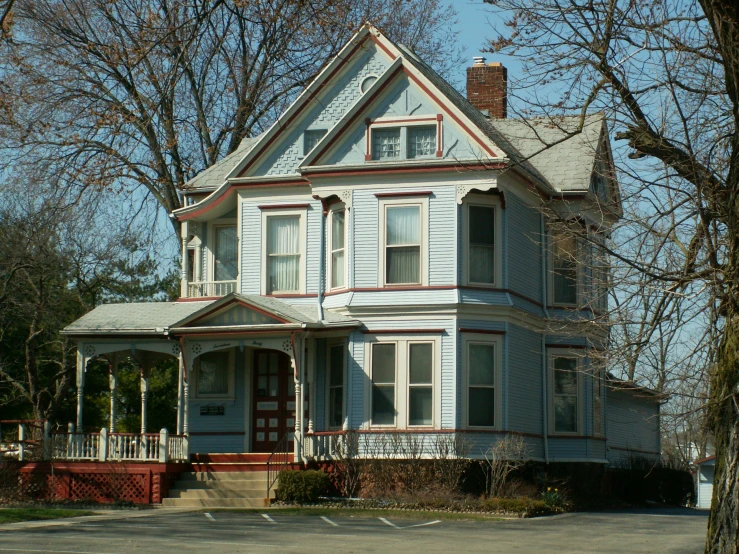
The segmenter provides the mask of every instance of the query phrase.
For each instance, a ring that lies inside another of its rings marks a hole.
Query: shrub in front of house
[[[326,494],[330,486],[330,479],[328,474],[322,471],[316,470],[295,471],[287,470],[281,472],[278,477],[278,487],[275,494],[277,500],[287,502],[293,502],[301,504],[314,503],[318,501],[321,496]]]
[[[551,514],[554,510],[542,500],[536,500],[529,498],[492,498],[482,502],[483,511],[510,514],[518,514],[523,517],[533,517]]]

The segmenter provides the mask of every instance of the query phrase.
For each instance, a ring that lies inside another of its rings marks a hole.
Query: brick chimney
[[[484,57],[474,57],[474,64],[467,68],[467,97],[470,103],[492,119],[507,118],[507,69],[498,61],[486,65]]]

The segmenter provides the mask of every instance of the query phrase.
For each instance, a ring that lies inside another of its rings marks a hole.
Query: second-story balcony
[[[236,291],[237,284],[237,280],[229,280],[227,281],[206,281],[192,282],[188,283],[188,298],[209,297],[221,297]]]

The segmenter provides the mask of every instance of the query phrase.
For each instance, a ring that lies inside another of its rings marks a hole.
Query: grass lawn
[[[300,516],[319,516],[353,518],[375,518],[382,517],[398,519],[425,520],[433,519],[448,520],[500,521],[511,518],[494,515],[441,512],[431,511],[411,511],[387,509],[353,509],[309,507],[302,508],[298,507],[287,507],[285,508],[243,509],[226,508],[222,509],[200,510],[204,512],[224,512],[247,513],[267,513],[272,516],[277,515]]]
[[[73,517],[93,515],[93,512],[89,511],[74,509],[42,508],[0,508],[0,524],[21,522],[23,521],[44,520]]]

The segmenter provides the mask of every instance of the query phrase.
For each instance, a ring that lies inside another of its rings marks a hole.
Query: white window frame
[[[503,367],[502,363],[503,337],[499,335],[491,335],[480,333],[465,333],[462,337],[462,391],[462,423],[464,428],[469,429],[496,430],[502,429],[502,420],[503,412],[502,401],[503,397],[502,382]],[[473,426],[469,424],[469,396],[468,392],[469,386],[469,344],[493,345],[494,351],[494,395],[495,399],[494,416],[494,426]]]
[[[568,349],[550,349],[548,351],[548,396],[549,434],[559,436],[582,436],[584,432],[584,381],[582,373],[583,365],[583,356],[575,353]],[[555,412],[554,367],[554,358],[567,358],[576,360],[577,392],[577,416],[576,418],[577,430],[573,432],[560,431],[556,431]]]
[[[427,196],[421,197],[396,197],[379,199],[378,258],[378,282],[381,287],[394,288],[428,286],[428,204],[429,200]],[[386,212],[388,207],[404,206],[415,205],[420,206],[420,221],[421,225],[420,246],[420,283],[406,283],[390,284],[386,283]]]
[[[195,370],[194,389],[192,392],[192,398],[203,400],[213,399],[224,400],[235,400],[234,387],[234,381],[235,373],[234,369],[235,363],[235,352],[233,347],[228,349],[220,349],[212,350],[208,352],[204,352],[196,358],[193,365]],[[202,355],[214,352],[220,352],[226,350],[228,354],[228,374],[227,378],[228,388],[228,392],[224,394],[199,394],[200,368],[200,360]]]
[[[348,235],[349,212],[344,203],[339,203],[331,206],[328,213],[327,230],[327,257],[326,262],[328,282],[328,291],[348,289],[349,285],[348,262],[349,233]],[[333,287],[333,270],[332,255],[334,251],[332,248],[333,244],[333,219],[336,212],[344,211],[344,245],[343,249],[344,253],[344,285],[337,287]]]
[[[209,281],[215,282],[216,229],[219,227],[227,227],[232,226],[236,227],[237,247],[237,284],[240,278],[241,254],[241,245],[240,228],[237,218],[218,218],[207,223],[207,262],[206,273]]]
[[[574,240],[575,246],[576,278],[575,303],[558,302],[555,298],[555,292],[554,279],[555,275],[554,260],[555,259],[554,250],[555,238],[558,233],[565,233],[554,228],[550,228],[548,235],[548,270],[547,275],[548,281],[549,305],[556,307],[565,307],[569,308],[578,307],[581,303],[583,291],[583,270],[582,257],[583,253],[580,240],[573,230],[571,235]]]
[[[383,335],[367,335],[364,342],[365,354],[365,373],[367,385],[364,397],[368,399],[365,405],[365,429],[441,429],[441,336],[436,334]],[[395,400],[396,419],[394,425],[377,425],[372,423],[372,344],[389,344],[391,343],[396,345]],[[432,371],[432,425],[409,426],[410,366],[410,344],[432,343],[433,366]]]
[[[500,199],[498,197],[470,194],[464,199],[463,224],[462,234],[463,238],[464,258],[462,279],[464,284],[469,286],[489,288],[499,288],[502,283],[502,212]],[[492,207],[494,211],[494,283],[479,283],[470,280],[470,276],[469,265],[471,260],[470,251],[470,234],[469,230],[470,220],[469,210],[470,206]]]
[[[437,387],[436,384],[435,371],[437,355],[434,340],[413,339],[405,341],[404,364],[405,362],[405,405],[403,413],[405,417],[406,427],[409,429],[434,429],[436,408],[435,410],[434,394]],[[431,424],[412,425],[410,422],[410,396],[411,388],[418,387],[428,387],[430,384],[420,384],[412,385],[410,382],[410,346],[418,344],[430,344],[432,348],[432,360],[431,381],[430,385],[432,390],[432,413]]]
[[[307,208],[302,207],[298,208],[263,209],[261,221],[262,228],[261,237],[261,280],[260,289],[262,295],[277,296],[288,296],[306,293],[306,261],[307,253],[306,238],[307,216]],[[300,250],[299,273],[298,280],[300,288],[296,291],[273,293],[269,291],[268,280],[268,242],[267,238],[268,230],[268,219],[271,217],[283,217],[287,216],[299,216],[299,246]]]
[[[330,430],[335,430],[343,428],[343,422],[346,421],[347,413],[346,395],[347,387],[347,373],[348,347],[345,339],[331,339],[327,341],[326,348],[325,373],[326,377],[325,390],[326,388],[325,399],[325,414],[326,428]],[[331,407],[330,396],[331,387],[330,380],[330,357],[331,349],[335,347],[342,347],[343,362],[342,365],[343,371],[342,398],[342,425],[333,427],[330,423],[330,411]]]

